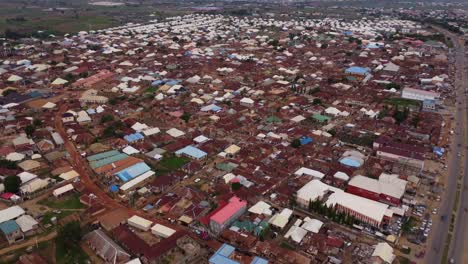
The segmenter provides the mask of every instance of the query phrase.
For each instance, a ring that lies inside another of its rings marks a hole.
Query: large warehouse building
[[[388,218],[392,218],[393,212],[389,209],[389,205],[383,203],[358,196],[328,185],[318,180],[312,180],[299,190],[297,192],[297,203],[304,207],[308,207],[309,201],[319,199],[324,200],[327,206],[335,206],[340,211],[350,214],[362,222],[375,226],[380,226]]]
[[[360,175],[353,177],[349,182],[346,191],[350,193],[376,201],[380,201],[388,204],[396,206],[400,205],[403,196],[405,192],[407,181],[400,179],[398,175],[392,174],[388,174],[382,173],[378,179],[371,178]]]

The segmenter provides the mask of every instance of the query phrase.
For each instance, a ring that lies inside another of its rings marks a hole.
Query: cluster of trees
[[[294,139],[291,143],[291,147],[295,148],[299,148],[301,146],[301,142],[299,138]]]
[[[6,192],[17,193],[19,192],[21,184],[22,183],[20,177],[19,177],[15,175],[10,175],[5,178],[3,182],[5,189]]]
[[[397,108],[393,115],[393,118],[396,120],[397,124],[400,124],[406,120],[409,115],[409,109],[410,108],[406,107],[402,110],[401,110]]]
[[[41,126],[42,125],[42,121],[38,119],[34,119],[32,123],[32,124],[29,125],[25,127],[25,132],[30,138],[33,135],[36,130],[36,128]]]
[[[124,128],[125,124],[122,121],[118,120],[114,122],[113,122],[103,130],[103,136],[107,138],[111,137],[115,137],[119,135],[121,129]]]
[[[351,226],[354,224],[358,224],[359,222],[356,218],[351,215],[348,214],[343,212],[339,212],[335,206],[328,206],[322,202],[323,201],[317,199],[317,200],[312,201],[311,199],[309,202],[308,210],[325,216],[330,219],[340,224]]]
[[[339,141],[340,140],[350,144],[362,146],[367,147],[372,147],[373,143],[377,138],[377,136],[373,134],[364,134],[359,136],[355,136],[350,134],[345,131],[344,131],[338,134]]]

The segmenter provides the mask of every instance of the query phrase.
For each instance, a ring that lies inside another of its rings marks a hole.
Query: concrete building
[[[232,223],[246,211],[247,203],[246,201],[240,200],[238,197],[234,196],[230,198],[228,203],[210,217],[210,228],[213,232],[217,234],[221,232],[221,231]]]
[[[408,99],[421,101],[428,100],[436,100],[440,98],[440,94],[435,92],[418,89],[410,88],[404,88],[402,91],[402,98]]]

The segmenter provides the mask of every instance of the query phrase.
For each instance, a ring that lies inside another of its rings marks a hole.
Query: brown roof
[[[98,220],[101,225],[105,230],[109,231],[119,226],[120,224],[125,222],[130,216],[130,215],[126,209],[121,208],[112,211],[99,217]]]

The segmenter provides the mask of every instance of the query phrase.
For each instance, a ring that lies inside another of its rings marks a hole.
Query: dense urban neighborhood
[[[269,13],[245,16],[207,12],[217,9],[205,7],[191,13],[56,36],[52,35],[1,39],[0,62],[0,249],[1,263],[166,263],[255,264],[278,263],[466,263],[467,183],[467,78],[462,24],[442,25],[437,19],[458,13],[404,9],[394,14],[343,19],[332,16],[315,18]]]

